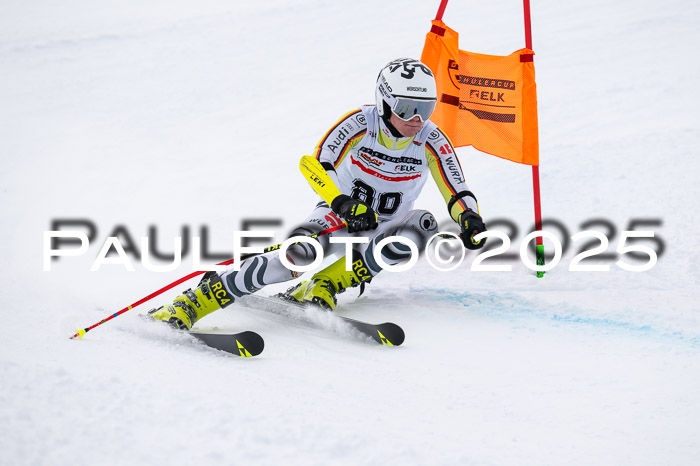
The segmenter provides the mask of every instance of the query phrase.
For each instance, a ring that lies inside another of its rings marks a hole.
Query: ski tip
[[[240,357],[249,357],[256,356],[262,353],[264,349],[264,339],[260,335],[252,331],[248,331],[243,333],[245,337],[245,342],[238,338],[236,341],[239,351]]]
[[[190,331],[188,333],[212,348],[245,358],[249,358],[261,354],[264,348],[264,339],[258,334],[251,331],[245,331],[233,334],[223,334],[196,332]]]
[[[82,339],[86,332],[86,330],[82,329],[81,330],[77,330],[75,334],[74,335],[69,338],[71,339]]]
[[[385,346],[399,346],[404,343],[405,338],[405,334],[402,328],[396,324],[390,323],[386,323],[381,325],[381,329],[377,329],[378,337],[378,342]]]

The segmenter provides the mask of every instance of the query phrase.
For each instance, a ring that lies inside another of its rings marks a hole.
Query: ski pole
[[[159,295],[184,282],[202,274],[206,273],[206,271],[195,271],[142,298],[128,306],[87,328],[78,330],[70,339],[81,338],[89,331],[138,306],[151,299]],[[346,227],[346,223],[342,223],[307,237],[315,239],[319,237],[336,231]],[[282,243],[276,245],[270,246],[264,249],[262,253],[250,253],[241,256],[241,260],[246,260],[255,256],[279,249]],[[233,263],[235,259],[231,259],[215,264],[227,266]]]

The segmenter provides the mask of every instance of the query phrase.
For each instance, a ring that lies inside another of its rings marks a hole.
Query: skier
[[[464,176],[450,141],[429,119],[437,103],[436,83],[431,70],[421,62],[410,58],[402,58],[390,62],[380,70],[375,89],[376,105],[367,105],[346,114],[325,134],[313,152],[342,194],[329,202],[320,202],[291,236],[311,235],[344,221],[348,228],[317,238],[327,254],[345,250],[345,245],[328,243],[331,236],[364,236],[370,238],[368,243],[352,245],[352,270],[346,270],[345,256],[284,293],[286,298],[334,310],[337,303],[335,295],[350,287],[365,284],[382,270],[373,257],[375,245],[384,237],[402,236],[412,241],[422,250],[430,237],[437,232],[437,224],[429,211],[411,209],[430,172],[445,200],[449,214],[460,226],[462,243],[469,249],[480,249],[486,240],[474,241],[473,236],[487,230],[480,216],[476,199],[465,183]],[[148,312],[152,317],[169,322],[182,329],[190,329],[194,323],[209,313],[229,305],[237,298],[257,291],[266,285],[295,279],[297,275],[282,264],[277,250],[245,260],[238,271],[211,272],[206,274],[196,289],[186,291],[171,303]],[[382,248],[381,255],[386,264],[395,265],[409,258],[412,251],[404,244],[394,241]],[[315,259],[316,251],[307,243],[298,243],[288,248],[286,257],[294,264],[309,263]]]

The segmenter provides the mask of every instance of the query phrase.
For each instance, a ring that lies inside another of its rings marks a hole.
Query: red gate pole
[[[533,164],[532,170],[534,205],[535,223],[535,230],[542,230],[540,189],[539,166]],[[530,9],[530,0],[523,0],[524,14],[525,38],[526,48],[532,50],[531,20]],[[536,237],[536,261],[537,265],[544,265],[545,261],[543,241],[542,237]],[[448,0],[441,0],[435,19],[436,20],[442,20],[442,19]],[[542,277],[545,272],[537,272],[537,277]]]
[[[535,223],[535,230],[542,230],[540,191],[539,166],[533,164],[532,170],[534,205]],[[523,0],[524,14],[525,40],[525,47],[532,50],[531,20],[530,9],[530,0]],[[539,235],[536,239],[536,259],[537,265],[544,265],[545,262],[543,240]],[[542,277],[545,272],[537,272],[537,277]]]
[[[435,20],[442,20],[442,19],[448,0],[441,0],[441,2],[436,15]]]

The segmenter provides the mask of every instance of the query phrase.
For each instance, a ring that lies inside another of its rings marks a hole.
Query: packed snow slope
[[[185,284],[73,341],[67,337],[191,271],[191,253],[177,270],[155,274],[134,260],[135,272],[110,263],[91,273],[90,268],[107,237],[119,226],[137,242],[154,225],[160,251],[172,251],[173,237],[207,227],[210,252],[231,253],[233,233],[246,218],[281,219],[274,241],[278,241],[311,210],[316,198],[297,171],[298,161],[343,113],[373,100],[376,73],[389,59],[419,55],[439,1],[263,2],[131,0],[117,2],[4,0],[0,5],[0,244],[3,341],[0,353],[0,465],[120,464],[534,464],[693,465],[700,456],[700,365],[698,172],[697,146],[700,62],[696,59],[700,5],[694,1],[538,0],[531,5],[538,90],[543,214],[567,228],[550,230],[570,243],[559,265],[538,280],[519,260],[510,260],[511,272],[472,272],[473,253],[453,272],[437,272],[424,259],[409,272],[379,275],[359,300],[354,290],[341,296],[340,314],[373,322],[395,321],[408,335],[403,347],[386,348],[312,328],[235,305],[200,321],[200,329],[255,330],[265,337],[266,349],[258,358],[242,359],[207,349],[163,327],[142,322],[138,315],[173,298]],[[470,188],[478,195],[483,218],[511,236],[513,254],[532,225],[531,169],[462,147],[457,151]],[[522,3],[517,1],[451,2],[443,20],[461,33],[461,49],[503,56],[523,47]],[[568,267],[587,239],[572,242],[571,235],[592,227],[610,236],[609,253],[635,218],[649,222],[633,229],[654,231],[658,242],[640,242],[663,252],[652,270],[635,273],[620,269],[612,259],[583,262],[610,265],[609,272],[571,272]],[[43,236],[55,219],[87,219],[98,229],[86,255],[53,260],[50,273],[43,271]],[[444,203],[430,180],[418,207],[429,209],[448,228]],[[512,220],[517,234],[497,221]],[[269,295],[286,286],[262,290]]]

